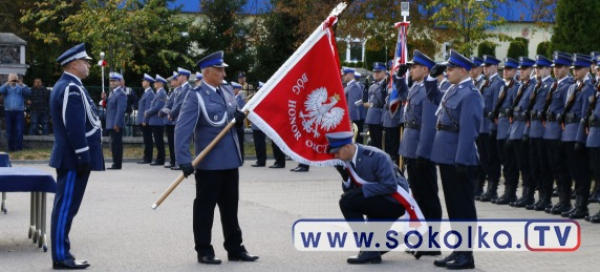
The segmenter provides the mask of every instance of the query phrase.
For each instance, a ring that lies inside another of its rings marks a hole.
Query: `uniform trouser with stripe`
[[[561,145],[559,140],[544,140],[546,144],[546,148],[550,167],[552,170],[553,175],[556,180],[557,185],[567,195],[571,195],[571,184],[572,186],[571,176],[567,166],[567,160],[566,153],[564,148],[565,147]]]
[[[521,175],[522,183],[523,188],[530,188],[535,189],[536,183],[533,179],[537,179],[537,176],[532,176],[531,173],[529,154],[530,154],[530,145],[529,141],[524,141],[520,139],[516,139],[518,140],[513,140],[513,148],[516,161],[518,169]],[[518,182],[518,173],[517,175],[517,184]]]
[[[155,145],[157,150],[157,156],[155,162],[156,163],[160,164],[164,164],[165,160],[165,156],[164,135],[164,126],[162,125],[153,125],[149,127],[151,127]]]
[[[369,133],[370,139],[370,146],[372,146],[381,149],[382,147],[382,135],[383,129],[382,125],[378,124],[368,124]]]
[[[121,128],[118,133],[114,129],[110,129],[109,136],[110,134],[111,143],[110,141],[111,150],[113,161],[113,167],[121,168],[122,166],[123,150],[123,144],[122,140],[123,132],[123,128]]]
[[[503,139],[504,140],[497,140],[499,158],[501,163],[503,167],[502,171],[505,181],[505,185],[509,187],[506,188],[512,188],[512,190],[516,190],[516,186],[518,185],[519,175],[517,164],[515,157],[515,153],[511,142],[511,145],[507,145],[507,140]]]
[[[195,245],[195,249],[199,256],[214,255],[214,250],[211,243],[213,220],[214,220],[215,206],[218,205],[220,213],[225,248],[229,253],[236,254],[244,250],[242,243],[242,232],[239,225],[238,220],[239,182],[239,175],[238,168],[233,169],[219,170],[196,170],[195,176],[196,184],[196,196],[193,207],[193,229]]]
[[[385,127],[386,134],[385,137],[385,152],[391,157],[392,161],[396,164],[398,164],[399,157],[398,155],[400,140],[400,126],[396,126],[398,127]]]
[[[175,125],[165,125],[168,142],[169,149],[170,155],[169,153],[170,159],[170,165],[171,165],[175,166],[176,164],[175,150],[174,143],[174,135]]]
[[[441,219],[442,211],[440,200],[438,194],[437,173],[435,164],[429,160],[426,160],[426,164],[419,166],[416,159],[412,159],[406,158],[408,180],[414,199],[418,204],[425,218],[437,220]]]
[[[141,126],[144,148],[144,152],[143,161],[148,162],[152,162],[153,152],[153,151],[152,130],[150,126],[146,124],[146,125]]]
[[[575,150],[575,141],[571,142],[564,142],[563,144],[565,151],[567,155],[568,167],[572,177],[575,181],[575,192],[587,201],[589,197],[591,180],[591,174],[589,168],[589,159],[586,148],[584,146],[581,152],[577,153]],[[583,142],[582,145],[586,145]]]
[[[70,251],[70,245],[69,234],[73,219],[78,212],[82,199],[84,195],[90,173],[89,171],[78,174],[76,170],[57,169],[57,189],[55,195],[54,204],[51,217],[51,248],[53,261],[63,261],[72,258]]]
[[[500,178],[501,172],[501,166],[500,162],[498,145],[496,137],[497,137],[497,132],[492,130],[489,136],[489,141],[487,146],[488,154],[488,163],[489,167],[488,178],[490,182],[494,182],[498,183]]]

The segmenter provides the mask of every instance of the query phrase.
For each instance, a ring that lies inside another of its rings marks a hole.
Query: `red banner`
[[[296,57],[289,67],[283,67],[280,78],[272,77],[260,91],[263,95],[247,117],[255,124],[280,147],[282,151],[296,161],[305,164],[323,166],[335,164],[333,155],[326,152],[327,146],[326,133],[345,131],[352,131],[348,114],[348,109],[342,84],[338,59],[334,36],[330,28],[318,30],[323,33],[317,33],[307,40],[308,44],[300,48],[293,57]]]

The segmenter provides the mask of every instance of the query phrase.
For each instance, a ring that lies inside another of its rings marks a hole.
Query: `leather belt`
[[[529,116],[528,115],[524,113],[523,113],[518,112],[514,113],[514,120],[518,121],[522,121],[524,122],[529,120]]]
[[[372,107],[375,108],[383,108],[383,104],[372,104]]]
[[[550,111],[547,111],[546,114],[546,120],[550,122],[555,122],[557,121],[556,116],[557,115]]]
[[[408,128],[418,130],[420,130],[421,126],[421,124],[420,123],[412,122],[407,122],[409,123],[405,123],[405,127]]]
[[[457,125],[446,125],[439,123],[436,124],[436,129],[439,130],[452,132],[456,132],[456,134],[459,130],[459,126]]]

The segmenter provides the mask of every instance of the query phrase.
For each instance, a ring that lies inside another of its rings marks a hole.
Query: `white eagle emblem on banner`
[[[336,94],[329,98],[329,103],[327,103],[328,99],[328,93],[326,87],[321,87],[311,92],[308,96],[307,100],[304,102],[306,113],[302,112],[299,113],[299,117],[302,118],[302,122],[303,128],[306,132],[313,133],[314,137],[319,137],[320,133],[318,132],[319,128],[326,131],[333,129],[340,124],[345,112],[345,110],[339,107],[334,107],[340,99],[340,95]]]

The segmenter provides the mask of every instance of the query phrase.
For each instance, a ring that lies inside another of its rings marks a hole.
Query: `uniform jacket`
[[[101,143],[101,133],[102,135],[101,122],[97,114],[97,109],[89,94],[84,87],[80,79],[69,73],[65,72],[55,84],[51,93],[50,113],[52,118],[55,138],[49,164],[52,168],[63,169],[76,170],[79,165],[88,163],[91,170],[101,171],[105,169],[104,160]]]
[[[120,128],[124,128],[125,124],[125,113],[127,105],[127,97],[122,88],[123,87],[116,87],[111,93],[107,99],[106,128],[111,130],[114,126],[118,126]]]
[[[587,135],[586,144],[587,147],[596,148],[600,147],[600,127],[595,127],[589,126],[589,134]],[[595,91],[594,95],[596,99],[595,105],[591,104],[590,103],[590,107],[595,107],[591,115],[592,116],[587,117],[587,122],[596,122],[600,121],[600,106],[598,106],[600,98],[600,92]],[[585,128],[580,128],[580,133],[585,132]],[[583,136],[578,135],[578,139]],[[590,96],[590,100],[592,99]],[[584,126],[584,124],[581,125]]]
[[[414,83],[409,92],[408,93],[408,101],[405,110],[404,119],[405,126],[403,136],[400,145],[400,154],[404,157],[412,159],[417,158],[416,152],[418,147],[421,134],[421,129],[423,129],[423,113],[424,101],[426,101],[426,93],[424,81],[419,83]],[[432,83],[437,85],[437,80]],[[435,130],[433,132],[435,135]],[[433,116],[435,118],[434,113]]]
[[[561,140],[564,142],[571,142],[578,141],[584,143],[586,142],[586,135],[584,131],[584,127],[580,126],[582,117],[586,115],[590,102],[590,97],[595,94],[595,91],[588,79],[588,83],[574,83],[568,90],[566,98],[565,105],[568,105],[570,99],[575,99],[569,110],[562,115],[563,121],[565,122],[565,126]],[[583,84],[580,89],[579,86],[580,84]],[[568,120],[573,118],[575,120]]]
[[[535,101],[532,109],[529,113],[530,115],[530,119],[529,136],[531,138],[542,138],[544,134],[544,127],[542,122],[539,117],[541,117],[547,94],[551,87],[554,82],[552,77],[549,76],[541,80],[543,81],[540,87],[535,95]],[[535,88],[530,94],[530,100],[534,94]]]
[[[493,108],[498,97],[501,89],[505,82],[496,74],[491,77],[491,78],[486,88],[485,86],[482,92],[484,103],[484,107],[483,116],[484,116],[480,130],[480,133],[490,134],[490,129],[497,130],[497,125],[488,118],[487,117],[489,113],[493,111]]]
[[[515,95],[514,102],[517,99],[519,90],[522,92],[521,98],[516,106],[512,108],[513,123],[511,124],[509,138],[511,140],[521,140],[523,137],[523,135],[529,135],[529,130],[527,125],[529,113],[527,111],[529,104],[530,97],[537,83],[536,79],[530,79],[529,84],[522,83],[520,88]]]
[[[148,124],[149,120],[147,116],[145,118],[144,115],[145,111],[150,108],[151,103],[154,98],[154,93],[152,89],[151,88],[147,88],[138,102],[138,113],[136,119],[136,124],[139,125],[142,123],[144,123]]]
[[[369,89],[368,96],[368,102],[373,104],[368,108],[366,117],[365,124],[378,125],[382,125],[382,115],[383,109],[385,102],[385,97],[382,88],[386,87],[381,85],[383,81],[379,82],[376,82],[371,85]]]
[[[453,165],[457,163],[474,166],[479,164],[478,154],[475,141],[479,133],[479,129],[483,118],[482,114],[484,106],[483,98],[476,87],[473,84],[472,80],[468,79],[450,87],[445,94],[441,91],[432,88],[427,90],[427,99],[434,104],[439,103],[439,107],[436,113],[438,124],[448,127],[458,126],[457,131],[450,131],[438,129],[435,136],[430,160],[437,163]]]
[[[179,87],[179,91],[175,98],[174,104],[172,108],[171,107],[170,115],[173,120],[177,120],[184,100],[188,92],[192,89],[191,85],[187,82],[181,86]]]
[[[366,184],[361,187],[363,194],[366,198],[378,196],[382,196],[393,202],[398,203],[390,194],[396,192],[398,184],[408,191],[408,184],[406,180],[396,169],[389,155],[379,149],[357,143],[356,164],[354,168],[357,175],[364,180],[372,183]],[[344,182],[343,187],[344,191],[354,189],[355,185],[350,182]]]
[[[146,115],[148,116],[149,120],[149,125],[156,126],[164,126],[164,119],[158,116],[158,112],[162,109],[165,104],[167,99],[167,95],[165,90],[163,89],[165,88],[160,88],[156,93],[154,99],[152,100],[150,108],[146,111]]]
[[[392,128],[398,128],[404,121],[405,105],[407,100],[408,92],[408,87],[406,87],[406,80],[403,78],[394,77],[394,82],[398,91],[400,103],[398,110],[394,116],[392,116],[389,109],[390,103],[391,90],[389,90],[385,99],[385,103],[384,108],[382,114],[382,123],[383,127]]]
[[[555,116],[562,113],[563,109],[564,109],[568,90],[575,82],[572,76],[567,76],[567,77],[559,81],[556,90],[552,95],[552,100],[550,106],[549,104],[548,112]],[[562,127],[558,122],[554,121],[546,121],[545,129],[543,138],[550,140],[560,140],[562,133]]]
[[[357,121],[364,120],[365,116],[365,112],[366,110],[361,103],[358,105],[355,104],[356,101],[361,101],[362,103],[362,98],[363,88],[359,82],[353,80],[346,85],[345,90],[346,99],[348,106],[349,116],[352,121]]]
[[[178,94],[180,88],[178,87],[170,91],[167,97],[167,100],[163,108],[164,109],[168,109],[169,113],[172,108],[173,108],[175,100]],[[176,124],[176,120],[171,121],[170,119],[169,121],[169,115],[164,113],[161,108],[161,111],[157,114],[162,117],[163,117],[163,123],[166,125],[174,125]]]
[[[519,83],[514,81],[513,85],[509,88],[507,84],[511,84],[507,82],[505,85],[504,91],[506,92],[506,98],[501,102],[504,102],[500,105],[497,125],[497,140],[505,140],[509,137],[510,129],[511,125],[509,119],[508,114],[515,98],[517,92],[520,87]],[[496,107],[496,104],[500,102],[500,96],[494,102],[494,107]],[[503,94],[500,92],[499,96]]]
[[[189,92],[185,100],[175,128],[175,138],[176,160],[180,165],[192,162],[192,158],[189,152],[189,143],[193,137],[195,145],[196,156],[201,152],[234,117],[234,113],[237,108],[237,102],[231,89],[226,87],[220,87],[223,93],[224,99],[219,96],[213,89],[204,82],[202,82],[201,86]],[[196,168],[206,170],[221,170],[238,168],[241,164],[241,157],[235,128],[231,128],[225,135],[206,156]]]

